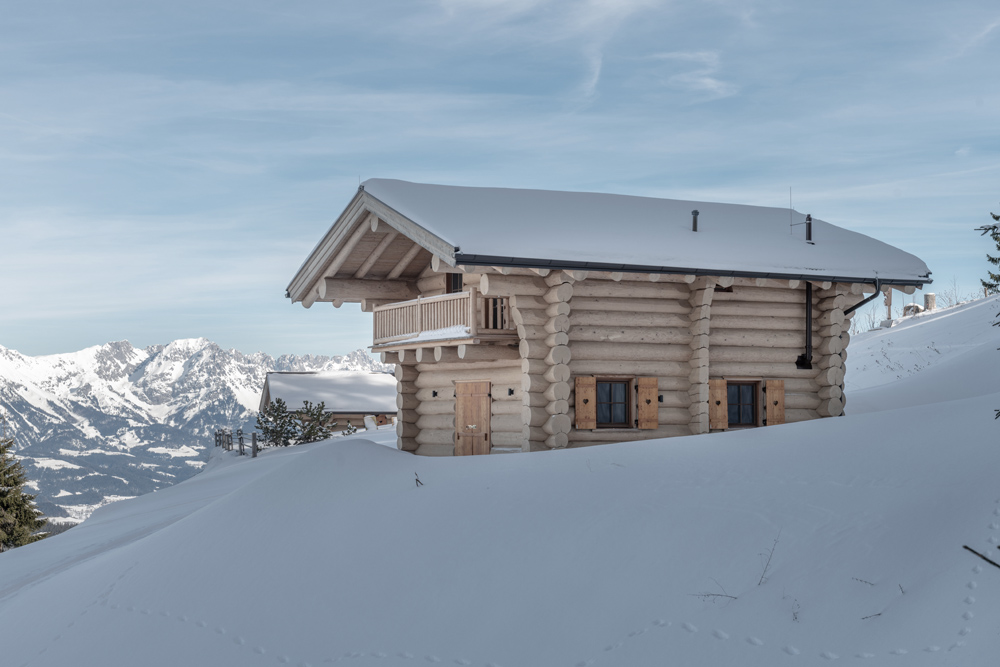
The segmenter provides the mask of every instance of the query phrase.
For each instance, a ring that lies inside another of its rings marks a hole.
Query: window
[[[598,428],[605,427],[613,427],[628,428],[632,426],[629,417],[631,381],[604,381],[598,380],[596,384],[597,394],[596,407]]]
[[[574,381],[575,391],[575,428],[593,430],[601,428],[654,429],[659,428],[659,406],[662,401],[656,377],[614,378],[600,378],[593,376],[577,376]]]
[[[448,273],[446,276],[446,293],[450,294],[462,292],[464,288],[463,274],[459,273]]]
[[[753,382],[727,382],[728,427],[751,426],[756,426],[758,422],[757,415],[757,384]]]
[[[785,424],[785,393],[784,380],[776,379],[736,378],[732,379],[720,378],[709,378],[709,430],[725,430],[731,428],[741,428],[765,425]]]

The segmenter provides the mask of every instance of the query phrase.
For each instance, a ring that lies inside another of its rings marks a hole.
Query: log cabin
[[[366,180],[290,282],[285,296],[302,305],[358,303],[373,316],[373,349],[396,366],[397,448],[423,455],[460,455],[534,451],[761,427],[838,416],[845,412],[844,376],[851,317],[859,306],[893,289],[909,294],[930,281],[930,271],[921,259],[880,241],[788,209],[593,193],[431,185],[384,179]]]

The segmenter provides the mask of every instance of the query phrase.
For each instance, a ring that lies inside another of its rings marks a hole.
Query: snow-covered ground
[[[412,665],[434,663],[487,666],[825,665],[833,661],[879,665],[994,665],[1000,648],[1000,570],[967,551],[963,544],[1000,561],[1000,459],[997,387],[1000,329],[989,327],[1000,305],[995,299],[912,319],[892,329],[857,336],[851,343],[847,417],[739,432],[524,455],[438,459],[420,458],[391,449],[392,431],[267,452],[255,461],[216,451],[203,472],[176,486],[101,508],[82,525],[57,537],[0,555],[0,623],[4,636],[4,665]]]

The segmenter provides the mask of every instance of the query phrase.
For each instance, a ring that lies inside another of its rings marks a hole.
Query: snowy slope
[[[923,374],[970,373],[947,335],[956,313],[880,334],[889,362],[909,369],[907,380],[872,383],[847,417],[740,432],[524,455],[436,459],[415,457],[369,441],[393,441],[391,430],[276,451],[251,461],[215,451],[205,471],[184,483],[104,508],[69,533],[0,556],[0,625],[16,639],[4,650],[12,665],[410,665],[434,663],[487,666],[826,665],[833,661],[899,666],[995,664],[1000,624],[1000,571],[961,548],[964,544],[997,558],[1000,539],[1000,452],[993,412],[1000,403],[998,392],[949,401],[887,409],[896,385],[909,382],[917,396]],[[954,349],[927,369],[893,357],[895,334],[912,337],[898,347]],[[961,326],[964,335],[995,337],[988,319]],[[852,346],[852,366],[865,369],[875,362]]]
[[[380,370],[385,368],[362,349],[339,357],[246,355],[236,350],[224,350],[204,338],[176,340],[167,345],[138,349],[123,341],[96,346],[72,353],[33,357],[0,347],[0,407],[9,417],[20,455],[37,492],[39,505],[48,516],[80,522],[97,507],[120,498],[138,496],[189,477],[206,464],[206,446],[216,428],[252,428],[266,372],[273,370]]]

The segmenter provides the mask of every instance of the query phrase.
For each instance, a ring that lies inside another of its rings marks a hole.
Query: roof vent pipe
[[[697,233],[698,229],[698,222],[699,210],[692,210],[692,231]]]
[[[807,214],[805,223],[806,227],[806,242],[813,245],[812,236],[812,221],[811,214]]]

